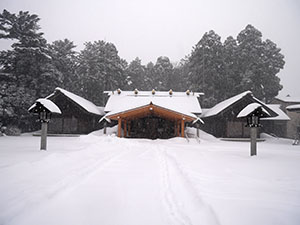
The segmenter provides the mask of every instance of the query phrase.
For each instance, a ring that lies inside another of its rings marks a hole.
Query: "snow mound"
[[[217,141],[218,139],[212,135],[205,132],[199,129],[199,132],[200,140],[211,141]],[[186,132],[188,136],[188,137],[192,138],[196,138],[197,136],[197,129],[193,127],[188,127],[186,128]]]

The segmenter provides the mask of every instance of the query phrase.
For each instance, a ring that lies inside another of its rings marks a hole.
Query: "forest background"
[[[256,97],[268,103],[275,97],[282,88],[278,74],[285,64],[284,57],[279,47],[269,39],[264,40],[262,33],[252,25],[248,24],[236,37],[229,36],[222,42],[220,36],[212,30],[205,33],[195,45],[191,47],[191,53],[183,58],[180,62],[174,63],[166,56],[159,56],[156,61],[143,65],[138,57],[129,63],[120,57],[114,44],[103,40],[89,41],[84,44],[84,49],[79,52],[75,51],[76,44],[67,38],[48,43],[43,34],[39,25],[40,17],[27,11],[15,13],[4,10],[0,15],[0,39],[9,39],[14,40],[10,50],[0,50],[0,127],[12,127],[24,132],[32,130],[32,117],[27,110],[38,98],[45,97],[52,93],[56,87],[61,87],[85,98],[100,106],[104,106],[106,101],[106,95],[102,92],[119,88],[125,90],[150,90],[167,91],[171,89],[175,91],[184,91],[188,90],[205,93],[201,101],[201,107],[206,108],[211,107],[223,100],[247,90],[251,90]]]

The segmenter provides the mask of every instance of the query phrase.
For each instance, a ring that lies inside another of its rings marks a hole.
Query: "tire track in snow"
[[[109,155],[100,158],[96,160],[92,163],[82,165],[82,166],[70,171],[69,173],[65,175],[63,179],[58,180],[55,184],[43,190],[38,190],[45,187],[38,187],[35,193],[31,192],[36,188],[29,185],[25,188],[29,191],[26,190],[19,193],[9,202],[10,207],[0,213],[0,221],[4,224],[8,223],[15,218],[21,215],[33,210],[41,205],[46,203],[50,199],[54,198],[60,194],[74,189],[83,183],[90,177],[94,174],[98,172],[102,169],[106,168],[113,163],[126,155],[130,154],[132,151],[132,145],[125,146],[125,149],[120,150],[117,152],[109,153]],[[92,149],[93,146],[89,146],[87,150]],[[145,154],[146,151],[144,151],[139,154]],[[97,155],[94,156],[97,157]]]
[[[196,225],[200,224],[211,225],[219,225],[218,219],[217,217],[209,205],[203,201],[203,200],[198,194],[195,187],[176,158],[170,154],[168,152],[165,148],[158,147],[157,152],[159,162],[161,170],[163,198],[168,212],[171,220],[176,224],[185,225]]]
[[[165,153],[160,149],[158,148],[156,151],[160,168],[160,172],[162,177],[162,188],[163,200],[166,206],[167,212],[168,210],[169,216],[171,221],[176,223],[176,224],[185,225],[192,225],[191,221],[190,220],[180,209],[170,185],[170,177],[169,168]]]

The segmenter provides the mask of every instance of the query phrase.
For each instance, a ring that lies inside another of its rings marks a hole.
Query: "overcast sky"
[[[12,0],[0,0],[0,10],[6,9],[11,12],[26,11],[37,14],[41,18],[40,25],[48,42],[66,38],[70,39],[78,46],[77,50],[83,49],[84,43],[88,41],[104,40],[115,44],[121,57],[130,62],[136,57],[142,58],[142,63],[146,64],[150,61],[155,62],[158,56],[168,56],[172,62],[177,62],[191,52],[192,48],[201,38],[206,31],[213,30],[222,37],[222,41],[230,35],[234,37],[250,23],[263,33],[263,39],[269,39],[276,43],[282,50],[286,62],[284,70],[279,73],[284,88],[279,95],[290,95],[300,97],[300,0],[251,0],[247,1],[237,0],[155,0],[148,1],[144,0]],[[0,39],[0,49],[5,49],[8,43]]]

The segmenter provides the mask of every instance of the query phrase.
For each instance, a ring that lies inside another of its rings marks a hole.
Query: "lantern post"
[[[50,112],[45,109],[39,113],[39,116],[41,124],[41,139],[40,150],[47,150],[47,134],[48,124],[51,118],[51,112]]]
[[[250,151],[250,156],[258,155],[257,154],[257,131],[260,126],[261,128],[260,120],[257,112],[253,112],[252,114],[248,115],[247,120],[247,127],[250,127],[250,138],[251,142]]]
[[[257,140],[258,128],[261,127],[260,120],[260,118],[266,117],[270,117],[270,116],[269,112],[264,109],[261,104],[256,103],[252,103],[248,105],[242,110],[241,110],[237,117],[240,118],[246,118],[247,122],[246,127],[250,127],[250,156],[254,156],[257,155]]]
[[[47,150],[47,134],[48,124],[51,118],[51,114],[54,113],[61,114],[61,112],[60,110],[51,100],[47,99],[38,99],[35,104],[32,105],[28,110],[29,112],[40,115],[39,116],[39,120],[41,123],[41,135],[40,150]]]

